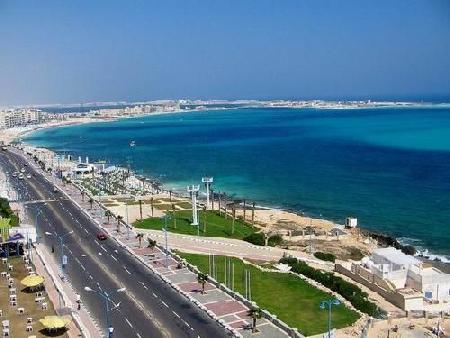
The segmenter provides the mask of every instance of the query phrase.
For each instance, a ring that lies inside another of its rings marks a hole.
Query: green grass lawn
[[[216,271],[216,280],[224,283],[225,273],[225,260],[230,259],[234,264],[234,289],[244,295],[245,294],[244,269],[249,269],[251,273],[251,282],[252,298],[262,309],[266,309],[290,326],[295,327],[302,333],[307,336],[321,333],[327,330],[328,311],[320,309],[320,302],[332,296],[312,286],[295,275],[273,272],[264,272],[249,264],[245,264],[240,259],[221,256],[215,256]],[[338,328],[349,326],[359,318],[358,314],[343,305],[333,307],[333,327]],[[180,256],[199,268],[203,272],[209,274],[209,256],[177,252]]]
[[[232,219],[229,217],[226,219],[215,211],[203,211],[199,211],[200,235],[207,237],[227,237],[241,239],[249,235],[255,231],[250,225],[236,218],[234,228],[234,233],[232,233]],[[191,225],[192,211],[189,210],[175,211],[176,229],[174,226],[174,222],[171,211],[169,214],[172,218],[168,222],[168,229],[172,232],[191,235],[197,235],[197,227]],[[160,218],[146,218],[148,219],[139,220],[134,223],[134,226],[138,228],[161,230],[164,226],[164,219]],[[204,227],[206,221],[206,232]]]

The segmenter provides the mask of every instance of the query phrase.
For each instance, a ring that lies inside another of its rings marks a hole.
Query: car
[[[15,171],[12,175],[12,177],[17,177],[17,173]]]
[[[28,173],[26,176],[27,179],[30,179],[31,177],[30,173],[29,175]]]
[[[18,178],[21,180],[25,179],[24,178],[24,176],[22,173],[18,175]]]
[[[99,232],[97,235],[97,239],[101,241],[105,240],[109,237],[108,236],[107,234],[103,232]]]
[[[20,171],[21,173],[25,173],[25,169],[23,167]]]
[[[54,193],[57,193],[58,191],[57,187],[54,187],[53,190]]]

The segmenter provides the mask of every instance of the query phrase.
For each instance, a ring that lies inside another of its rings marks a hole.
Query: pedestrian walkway
[[[281,249],[282,248],[263,246],[257,246],[241,240],[228,238],[214,237],[202,237],[190,235],[178,234],[170,232],[168,238],[168,244],[170,248],[183,250],[195,253],[206,254],[225,255],[256,260],[271,261],[277,261],[285,255],[296,257],[300,260],[305,261],[324,270],[332,270],[334,265],[330,263],[316,259],[310,255],[298,251]],[[144,233],[148,235],[162,245],[165,240],[164,231],[160,230],[136,229],[136,231]]]

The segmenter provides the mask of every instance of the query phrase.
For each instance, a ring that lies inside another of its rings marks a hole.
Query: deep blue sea
[[[214,175],[214,189],[228,192],[263,205],[290,209],[341,222],[349,215],[357,217],[361,226],[393,235],[417,246],[430,249],[433,253],[450,255],[450,108],[393,108],[336,110],[247,108],[170,114],[120,120],[115,122],[91,124],[50,129],[38,131],[26,138],[29,143],[76,155],[88,155],[92,160],[106,159],[115,164],[123,164],[128,160],[142,173],[159,178],[169,188],[181,188],[188,184],[199,183],[203,175]],[[136,147],[129,148],[129,140],[136,140]]]

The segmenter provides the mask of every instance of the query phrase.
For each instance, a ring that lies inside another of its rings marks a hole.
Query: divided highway
[[[32,174],[32,178],[21,180],[10,175],[23,168],[26,161],[24,157],[9,151],[2,151],[0,155],[0,165],[8,174],[10,183],[18,193],[20,200],[26,204],[29,215],[38,222],[39,245],[45,245],[49,250],[53,247],[58,258],[60,254],[60,246],[56,235],[63,235],[71,231],[74,233],[64,238],[64,252],[68,257],[68,264],[65,269],[65,273],[73,287],[81,296],[83,306],[87,306],[104,333],[107,325],[103,302],[93,294],[84,291],[85,286],[95,289],[101,289],[109,292],[124,287],[128,290],[123,293],[110,293],[114,303],[121,305],[110,313],[115,337],[227,337],[226,332],[212,319],[165,283],[112,239],[100,242],[95,238],[99,230],[96,224],[79,209],[73,202],[60,192],[54,193],[52,184],[46,180],[39,170],[28,164],[26,171]]]

